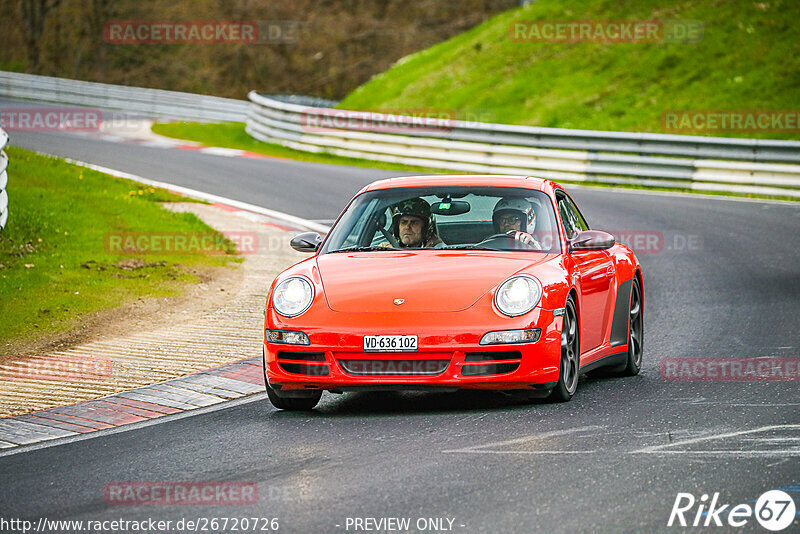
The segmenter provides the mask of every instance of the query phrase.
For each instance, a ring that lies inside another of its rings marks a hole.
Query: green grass
[[[382,162],[356,158],[343,157],[328,153],[314,153],[291,149],[278,144],[265,143],[251,137],[245,130],[245,124],[236,122],[222,123],[179,122],[156,123],[151,127],[154,133],[168,137],[197,142],[207,146],[239,149],[269,156],[307,162],[365,167],[379,169],[408,171],[424,173],[441,172],[427,168]]]
[[[480,121],[552,127],[617,131],[662,132],[661,114],[674,110],[797,110],[800,103],[800,12],[800,3],[788,0],[754,1],[699,0],[695,2],[654,0],[537,0],[526,7],[508,11],[461,35],[398,61],[390,70],[376,76],[346,97],[339,106],[346,109],[373,110],[433,109],[452,112],[458,117]],[[514,21],[623,20],[695,20],[704,23],[703,39],[693,43],[528,43],[511,41],[509,28]],[[799,133],[759,132],[672,132],[705,135],[789,139],[800,139]]]
[[[146,187],[134,182],[113,177],[15,147],[6,149],[10,159],[8,190],[10,201],[10,213],[6,228],[0,231],[0,348],[0,354],[6,354],[8,348],[71,330],[79,319],[91,313],[114,308],[144,297],[166,297],[180,295],[184,287],[199,280],[196,274],[239,260],[232,243],[226,242],[219,255],[146,253],[135,256],[109,252],[106,245],[109,234],[129,232],[181,233],[194,232],[218,234],[192,214],[175,214],[161,207],[160,202],[189,200],[162,189]]]

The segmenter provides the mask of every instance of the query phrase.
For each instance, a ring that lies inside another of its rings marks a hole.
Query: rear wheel
[[[638,374],[641,367],[643,351],[643,310],[641,294],[641,290],[638,279],[634,276],[632,285],[629,318],[629,328],[627,360],[626,365],[621,374],[625,376],[633,376]]]
[[[561,402],[569,401],[577,389],[579,370],[580,347],[577,314],[573,298],[569,296],[564,310],[561,344],[561,354],[559,379],[549,398],[554,401]]]
[[[293,392],[293,396],[289,397],[281,396],[267,382],[266,389],[270,401],[273,406],[278,409],[292,411],[311,411],[318,403],[322,394],[321,390]]]

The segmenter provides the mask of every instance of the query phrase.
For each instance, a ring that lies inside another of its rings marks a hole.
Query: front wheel
[[[561,346],[561,354],[559,379],[549,398],[554,401],[559,402],[569,401],[577,390],[579,371],[580,347],[577,314],[573,298],[570,296],[566,304],[563,319]]]
[[[641,367],[643,351],[643,310],[641,294],[641,289],[637,278],[634,276],[632,285],[629,318],[629,333],[627,357],[626,365],[621,374],[624,376],[633,376],[638,374]]]
[[[303,396],[281,397],[267,382],[266,389],[271,404],[277,409],[291,411],[311,411],[318,403],[322,394],[321,390],[302,392]]]

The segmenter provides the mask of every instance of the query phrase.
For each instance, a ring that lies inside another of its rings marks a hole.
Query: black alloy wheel
[[[577,390],[580,366],[580,348],[577,312],[572,296],[569,296],[564,310],[561,343],[561,356],[559,378],[558,383],[550,395],[550,399],[559,402],[569,401]]]

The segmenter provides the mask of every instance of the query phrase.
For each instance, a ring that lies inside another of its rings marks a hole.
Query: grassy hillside
[[[458,117],[476,117],[483,121],[552,127],[628,131],[662,132],[662,113],[673,110],[800,110],[800,8],[799,2],[784,0],[767,1],[583,0],[569,2],[538,0],[527,7],[510,10],[461,35],[398,61],[390,70],[374,77],[341,102],[342,109],[391,110],[431,108],[454,111]],[[693,43],[516,42],[510,38],[509,27],[514,21],[601,21],[630,19],[647,20],[692,20],[704,23],[703,39]],[[761,132],[693,132],[706,135],[800,139],[799,133]]]

